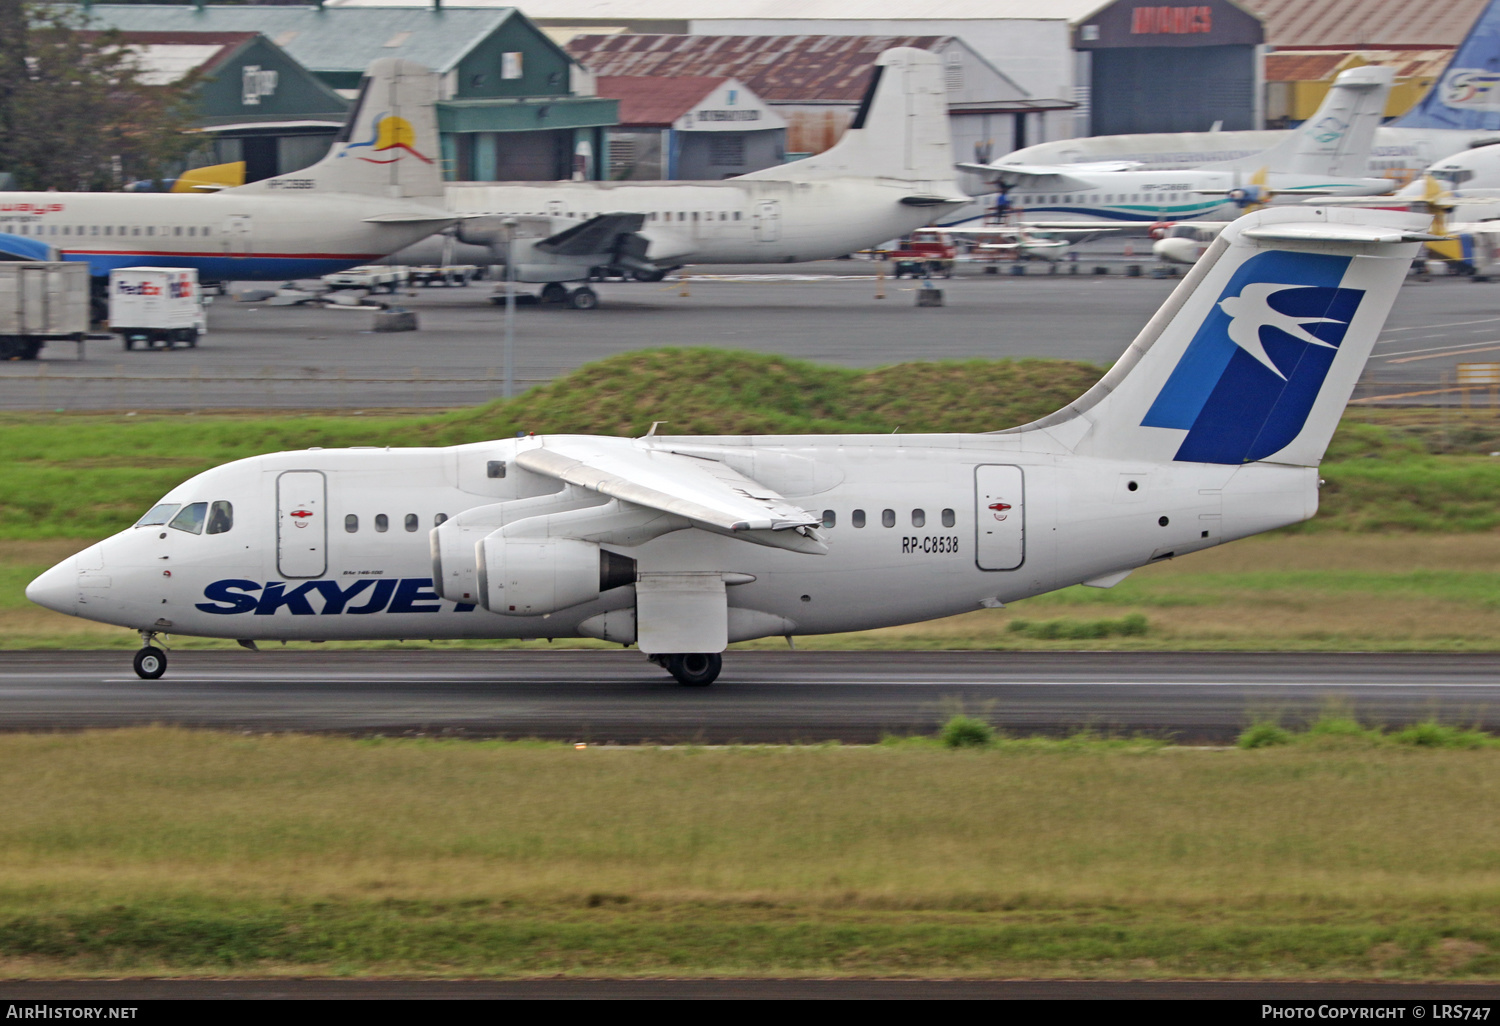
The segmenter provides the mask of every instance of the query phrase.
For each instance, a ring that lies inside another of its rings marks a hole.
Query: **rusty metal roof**
[[[1264,18],[1268,44],[1279,47],[1343,46],[1353,49],[1370,46],[1416,48],[1454,46],[1461,42],[1489,0],[1239,0],[1240,4]]]
[[[1331,79],[1350,57],[1357,56],[1360,63],[1391,67],[1398,78],[1435,77],[1441,73],[1452,55],[1452,50],[1445,48],[1416,50],[1346,50],[1280,51],[1267,54],[1265,62],[1265,80],[1270,81],[1314,81]]]
[[[669,127],[728,79],[721,77],[696,76],[674,77],[661,77],[599,76],[595,82],[599,97],[619,100],[619,121],[622,127]]]
[[[948,36],[839,36],[817,35],[758,36],[715,36],[652,34],[578,35],[565,46],[569,53],[599,76],[735,78],[767,102],[858,103],[864,95],[876,57],[887,48],[905,45],[931,51],[954,37]]]

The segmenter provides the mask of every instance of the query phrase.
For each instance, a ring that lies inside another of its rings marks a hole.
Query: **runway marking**
[[[1454,687],[1500,689],[1500,682],[1426,681],[1374,682],[1361,680],[1287,681],[1257,679],[1209,681],[1139,680],[1018,680],[996,679],[955,680],[950,676],[932,679],[910,678],[874,680],[808,679],[771,679],[723,680],[724,685],[781,684],[859,686],[974,686],[1002,685],[1011,686],[1170,687],[1335,687],[1402,688]],[[468,678],[420,678],[405,680],[374,678],[334,678],[321,676],[310,682],[305,678],[268,678],[210,677],[172,678],[168,684],[276,683],[303,682],[310,690],[324,683],[405,684],[465,684],[548,685],[589,683],[601,685],[636,684],[668,684],[669,678],[634,678],[602,680],[520,679],[497,679],[479,676]],[[102,684],[152,684],[160,686],[163,681],[143,681],[138,678],[106,678],[98,682]]]
[[[1475,347],[1467,347],[1473,344],[1460,344],[1456,346],[1436,347],[1429,349],[1406,351],[1383,355],[1379,358],[1388,362],[1397,364],[1437,358],[1500,350],[1500,343]],[[1428,354],[1426,355],[1409,355],[1411,354]],[[1403,357],[1398,360],[1392,357]]]
[[[1400,328],[1386,328],[1382,335],[1398,332],[1436,328],[1447,328],[1500,321],[1500,317],[1489,318],[1443,324],[1426,324]]]

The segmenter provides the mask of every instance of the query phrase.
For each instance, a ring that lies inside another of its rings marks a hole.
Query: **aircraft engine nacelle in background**
[[[605,550],[595,543],[563,538],[508,538],[496,531],[476,546],[480,602],[487,610],[504,615],[540,616],[595,600],[604,591],[636,582],[636,560]]]

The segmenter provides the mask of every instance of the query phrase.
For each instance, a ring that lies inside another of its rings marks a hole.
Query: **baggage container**
[[[33,360],[48,341],[83,341],[89,326],[90,282],[88,264],[80,262],[0,261],[0,360]]]

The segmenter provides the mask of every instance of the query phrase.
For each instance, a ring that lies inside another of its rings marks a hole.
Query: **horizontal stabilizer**
[[[1294,222],[1247,228],[1240,233],[1243,237],[1263,241],[1311,241],[1341,243],[1393,243],[1438,240],[1445,237],[1422,231],[1370,224],[1308,223]]]
[[[785,530],[820,525],[821,517],[793,505],[778,494],[715,460],[640,447],[634,440],[592,436],[546,436],[538,448],[521,451],[515,459],[523,468],[629,502],[677,514],[725,531]]]

